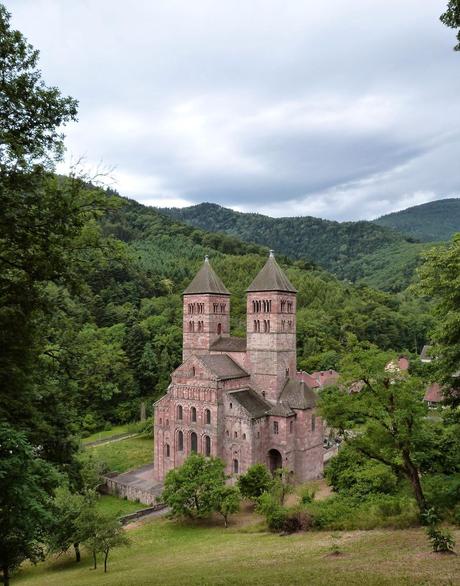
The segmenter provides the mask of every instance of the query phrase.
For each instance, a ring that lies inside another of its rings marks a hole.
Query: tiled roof
[[[279,402],[280,403],[292,409],[309,409],[315,406],[317,397],[313,389],[309,388],[304,381],[300,381],[293,379],[288,379],[280,395]]]
[[[438,403],[443,401],[444,399],[441,389],[440,385],[437,383],[433,383],[427,387],[425,395],[424,400],[431,403]]]
[[[205,257],[205,261],[191,282],[185,290],[183,295],[192,294],[202,294],[211,293],[223,295],[231,295],[221,280],[214,271],[211,266],[207,257]]]
[[[289,416],[294,415],[294,413],[290,407],[281,403],[276,403],[270,410],[269,415],[285,417]]]
[[[220,355],[201,355],[197,357],[212,373],[216,375],[219,380],[222,380],[234,378],[240,378],[249,376],[247,372],[242,369],[239,365],[226,354]]]
[[[283,291],[295,293],[296,290],[291,283],[276,261],[271,250],[268,260],[264,266],[247,289],[247,292],[268,291]]]
[[[260,418],[267,414],[271,410],[271,405],[253,389],[249,388],[228,392],[231,397],[236,399],[240,404],[244,408],[250,413],[253,418]]]
[[[241,338],[233,336],[224,337],[220,336],[210,347],[210,351],[235,352],[246,352],[246,338]]]

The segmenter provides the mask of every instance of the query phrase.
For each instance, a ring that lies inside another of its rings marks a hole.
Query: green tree
[[[447,393],[454,404],[460,403],[460,373],[459,369],[460,361],[460,234],[456,234],[450,244],[445,247],[433,249],[426,254],[424,263],[418,271],[420,279],[418,287],[420,292],[433,298],[434,302],[433,310],[435,318],[432,336],[435,346],[432,353],[437,357],[434,366],[437,372],[438,380],[443,381]]]
[[[229,515],[236,513],[239,511],[241,497],[237,487],[225,485],[216,488],[212,495],[213,503],[213,509],[223,516],[225,528],[228,528],[228,519]]]
[[[53,467],[39,457],[39,453],[27,441],[25,435],[16,431],[9,425],[0,422],[0,565],[3,575],[3,583],[8,586],[11,572],[25,560],[29,560],[34,563],[44,558],[44,545],[49,527],[53,520],[49,492],[57,485],[58,476]]]
[[[460,29],[460,5],[460,0],[449,0],[446,10],[440,17],[441,22],[447,26],[454,29]],[[457,33],[458,44],[454,46],[454,50],[460,51],[460,30]]]
[[[389,362],[396,357],[371,347],[363,350],[359,348],[352,352],[341,362],[342,382],[340,386],[324,390],[321,395],[320,409],[328,424],[344,433],[349,446],[365,457],[389,466],[395,473],[406,478],[409,482],[421,514],[426,510],[426,501],[420,478],[421,467],[419,455],[428,449],[427,443],[431,437],[426,405],[423,400],[424,382],[409,374],[386,368]],[[350,392],[357,380],[362,386],[359,392]]]
[[[79,516],[77,522],[77,534],[79,542],[84,543],[91,552],[93,559],[93,568],[97,569],[97,553],[103,553],[104,557],[104,572],[107,572],[107,565],[109,554],[114,547],[128,545],[129,541],[127,536],[119,521],[98,511],[94,506],[84,509]]]
[[[72,493],[65,485],[57,490],[52,504],[54,515],[54,521],[48,537],[48,548],[51,553],[64,553],[72,547],[74,548],[76,562],[80,562],[81,558],[78,521],[83,511],[88,507],[88,503],[84,496],[77,493]]]
[[[240,475],[237,482],[240,493],[245,498],[255,501],[265,492],[270,490],[273,483],[273,479],[265,465],[261,464],[254,464],[249,468],[245,474]]]
[[[170,470],[166,476],[162,497],[164,501],[171,509],[173,515],[194,518],[206,517],[214,511],[214,498],[217,490],[222,489],[225,484],[224,464],[219,458],[207,458],[200,454],[192,453],[180,467]]]

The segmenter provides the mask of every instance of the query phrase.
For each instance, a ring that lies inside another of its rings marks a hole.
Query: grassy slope
[[[115,472],[122,472],[152,463],[153,459],[153,439],[148,436],[138,436],[88,448],[98,459],[105,463],[110,471]]]
[[[102,495],[97,502],[97,509],[101,512],[116,518],[138,511],[146,507],[146,506],[138,503],[122,499],[112,495]]]
[[[153,585],[228,585],[232,584],[283,585],[309,584],[322,585],[340,584],[369,586],[376,585],[392,586],[416,584],[457,585],[460,572],[460,557],[431,554],[423,529],[393,531],[343,532],[339,540],[343,555],[336,557],[330,555],[331,535],[325,532],[314,532],[283,537],[271,534],[246,532],[238,527],[226,530],[220,527],[189,527],[162,519],[149,522],[130,531],[131,547],[115,550],[111,556],[108,575],[104,575],[102,568],[92,571],[89,556],[85,555],[81,565],[76,565],[70,557],[24,569],[15,580],[16,584],[59,586],[96,585],[100,586]],[[460,540],[460,531],[456,531],[456,539]]]

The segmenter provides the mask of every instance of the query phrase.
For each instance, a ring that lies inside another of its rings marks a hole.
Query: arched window
[[[316,417],[313,413],[311,421],[311,430],[314,431],[315,431],[316,425]]]
[[[183,418],[183,407],[180,405],[178,405],[177,408],[177,418],[178,420],[182,420]]]
[[[206,409],[205,412],[205,423],[207,424],[211,424],[211,411],[208,409]]]
[[[292,419],[290,422],[289,429],[290,433],[294,433],[293,432],[294,423]]]
[[[222,324],[220,323],[218,323],[217,328],[217,332],[219,336],[222,332]]]
[[[211,439],[208,435],[204,436],[204,440],[205,456],[211,456]]]
[[[195,407],[191,407],[191,420],[192,422],[196,422],[197,418],[197,412]]]
[[[237,439],[238,435],[237,431],[235,431],[234,434],[234,438]]]
[[[183,433],[184,432],[180,431],[178,433],[178,449],[179,451],[183,451],[184,442],[183,441]]]
[[[198,445],[197,438],[197,434],[194,432],[192,432],[190,436],[191,447],[191,451],[196,453],[197,451],[197,443]]]
[[[227,304],[221,304],[221,313],[225,313],[226,305]]]
[[[233,459],[233,472],[234,474],[238,474],[239,470],[239,461],[237,459]]]
[[[169,459],[170,455],[170,446],[167,442],[166,447],[166,457],[168,457]]]
[[[270,332],[270,320],[267,320],[267,332]]]
[[[273,432],[276,436],[279,432],[279,426],[278,421],[274,421],[273,424]]]
[[[192,376],[195,376],[196,374],[196,369],[194,365],[192,368]]]
[[[257,320],[254,320],[254,332],[257,332]]]
[[[256,313],[256,303],[253,299],[252,303],[253,313]]]

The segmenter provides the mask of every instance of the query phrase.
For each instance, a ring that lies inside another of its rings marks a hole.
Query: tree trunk
[[[96,552],[94,549],[92,553],[93,555],[93,569],[97,569],[97,563]]]
[[[3,582],[4,586],[9,586],[10,582],[9,577],[9,567],[6,565],[5,564],[2,568],[3,578]]]
[[[109,552],[108,548],[104,553],[104,573],[108,572],[107,571],[107,564]]]
[[[79,543],[74,543],[73,545],[75,553],[76,561],[76,562],[80,562],[81,560],[81,555],[79,545]]]
[[[426,511],[426,501],[423,492],[418,471],[416,467],[412,461],[409,453],[407,450],[403,450],[402,453],[405,471],[411,483],[415,498],[421,514],[422,516]]]
[[[228,526],[228,519],[227,515],[224,515],[224,525],[226,529]]]

